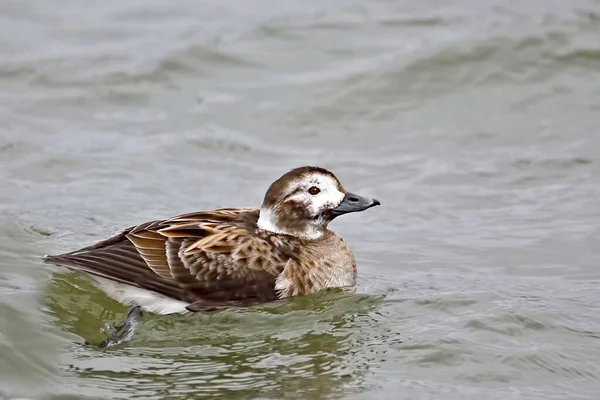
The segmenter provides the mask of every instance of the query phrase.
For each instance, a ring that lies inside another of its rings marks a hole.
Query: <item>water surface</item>
[[[52,2],[3,1],[0,15],[0,398],[192,398],[215,397],[249,399],[309,398],[388,399],[595,399],[600,388],[600,202],[600,2],[591,0],[561,1],[319,1],[289,2],[261,0],[229,3],[217,1],[105,1],[96,3],[59,0]],[[122,319],[127,310],[96,290],[83,275],[39,263],[41,256],[87,245],[135,223],[201,209],[259,205],[269,183],[290,168],[313,163],[333,170],[349,190],[381,199],[383,206],[337,220],[331,226],[349,242],[359,261],[359,279],[356,293],[332,292],[248,309],[187,316],[147,316],[131,343],[104,351],[80,343],[101,340],[104,322]]]

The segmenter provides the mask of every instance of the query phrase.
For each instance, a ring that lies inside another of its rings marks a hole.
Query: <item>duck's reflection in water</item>
[[[381,298],[337,289],[310,296],[288,299],[255,307],[182,315],[158,316],[145,314],[135,336],[130,343],[108,349],[80,346],[69,346],[74,350],[68,353],[68,370],[105,390],[107,395],[118,393],[132,397],[195,397],[214,396],[228,398],[318,398],[335,394],[359,384],[367,369],[350,362],[357,338],[353,328],[356,318],[372,313]],[[56,274],[53,288],[47,297],[50,310],[55,314],[62,328],[92,341],[101,335],[100,330],[107,313],[116,313],[115,317],[121,318],[127,310],[109,299],[78,274]],[[89,297],[83,302],[80,297],[84,292]]]

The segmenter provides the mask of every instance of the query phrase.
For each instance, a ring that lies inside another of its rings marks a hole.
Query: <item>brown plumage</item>
[[[376,200],[364,199],[346,192],[331,172],[317,167],[305,167],[290,171],[271,185],[260,210],[249,208],[234,209],[230,208],[181,215],[170,219],[148,222],[125,229],[122,233],[91,246],[62,255],[46,257],[45,261],[88,273],[94,277],[145,290],[187,304],[187,310],[195,311],[252,304],[289,296],[309,294],[324,288],[353,285],[356,277],[356,268],[353,254],[338,235],[327,229],[327,224],[340,213],[364,210],[380,203]],[[121,297],[120,302],[136,303],[135,296]],[[322,196],[307,194],[307,186],[314,192],[317,185]],[[360,199],[362,208],[356,205]]]

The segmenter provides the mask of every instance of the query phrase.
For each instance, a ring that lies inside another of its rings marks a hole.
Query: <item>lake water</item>
[[[99,2],[6,0],[0,6],[0,398],[73,399],[163,399],[216,397],[236,399],[596,399],[600,387],[600,1],[589,0],[467,1],[350,0],[310,1],[103,1]],[[132,342],[104,350],[81,345],[85,340],[101,341],[104,323],[122,319],[127,310],[94,288],[83,275],[40,263],[41,255],[75,249],[106,237],[132,224],[202,209],[259,205],[269,184],[288,169],[312,163],[331,169],[350,191],[380,199],[383,206],[337,220],[331,225],[352,246],[358,260],[359,281],[355,293],[330,292],[247,309],[181,316],[145,316]]]

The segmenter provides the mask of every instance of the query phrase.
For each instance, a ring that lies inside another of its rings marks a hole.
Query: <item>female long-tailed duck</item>
[[[326,288],[354,286],[356,279],[356,267],[354,255],[340,236],[328,229],[328,224],[335,218],[343,214],[365,210],[380,204],[378,200],[363,197],[347,192],[331,171],[318,167],[301,167],[288,172],[271,184],[260,208],[228,208],[184,214],[170,219],[148,222],[128,228],[115,236],[88,247],[65,254],[45,257],[45,262],[61,265],[88,273],[108,295],[122,303],[133,307],[128,316],[128,338],[133,332],[133,326],[142,309],[153,313],[164,314],[188,311],[203,311],[235,306],[244,306],[299,295],[307,295]],[[113,344],[112,338],[105,345]]]

